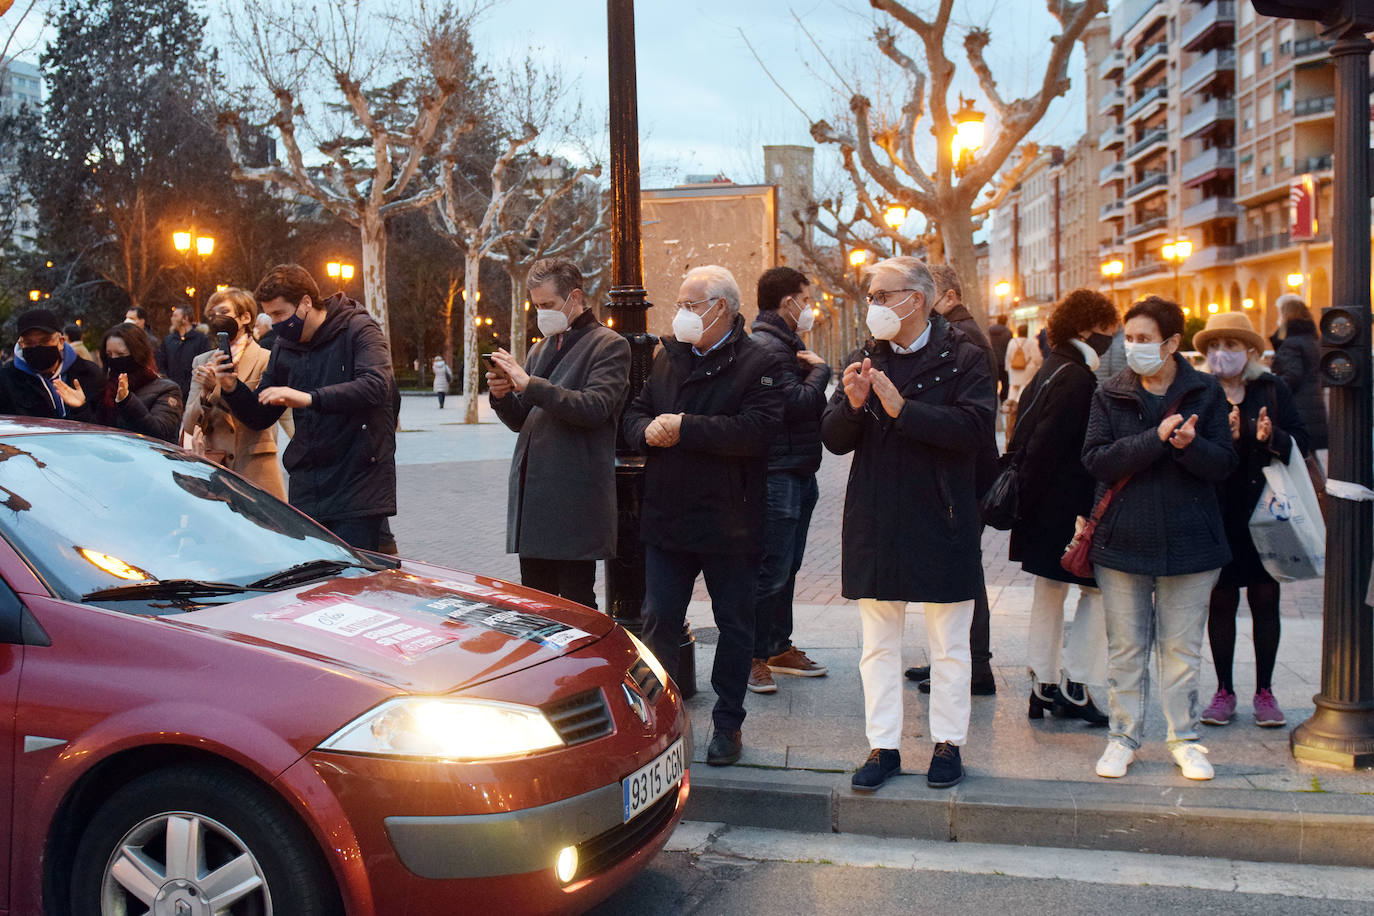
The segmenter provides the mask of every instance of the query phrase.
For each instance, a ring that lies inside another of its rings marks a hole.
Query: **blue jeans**
[[[810,521],[818,499],[818,485],[814,474],[786,472],[770,472],[766,478],[767,496],[765,534],[754,599],[755,617],[754,658],[766,660],[790,648],[793,625],[793,601],[796,576],[802,564]]]
[[[1102,594],[1107,631],[1110,737],[1134,749],[1139,748],[1149,689],[1149,665],[1152,648],[1157,650],[1163,709],[1170,747],[1198,740],[1199,693],[1198,687],[1201,650],[1211,592],[1221,570],[1174,576],[1154,576],[1122,572],[1097,565],[1094,574]]]
[[[645,544],[645,597],[642,611],[644,640],[674,680],[678,678],[678,661],[686,614],[698,573],[703,574],[719,635],[710,681],[718,699],[713,712],[713,724],[718,731],[739,730],[745,717],[744,701],[751,664],[751,652],[754,629],[753,598],[758,566],[758,555],[706,554],[665,550]]]

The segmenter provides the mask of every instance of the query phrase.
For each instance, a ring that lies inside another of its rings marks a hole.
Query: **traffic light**
[[[1322,385],[1326,387],[1347,387],[1359,384],[1368,376],[1368,332],[1360,315],[1356,310],[1341,306],[1334,306],[1323,309],[1320,323],[1321,339],[1319,370]]]

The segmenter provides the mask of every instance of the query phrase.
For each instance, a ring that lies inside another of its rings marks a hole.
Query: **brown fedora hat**
[[[1209,316],[1204,329],[1196,333],[1193,341],[1194,349],[1204,353],[1209,342],[1214,339],[1229,338],[1240,340],[1248,347],[1254,349],[1262,354],[1267,349],[1267,342],[1254,328],[1248,316],[1242,312],[1224,312]]]

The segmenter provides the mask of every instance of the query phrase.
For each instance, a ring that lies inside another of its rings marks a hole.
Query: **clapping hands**
[[[842,384],[850,405],[855,410],[861,410],[870,393],[876,394],[885,412],[894,419],[899,415],[904,404],[904,400],[896,386],[882,370],[873,367],[871,359],[866,357],[862,362],[851,363],[844,371],[842,378]]]

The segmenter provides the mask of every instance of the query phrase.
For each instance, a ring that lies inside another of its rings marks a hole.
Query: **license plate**
[[[623,821],[627,823],[650,806],[680,783],[685,769],[683,741],[680,739],[654,760],[622,780],[624,815]]]

